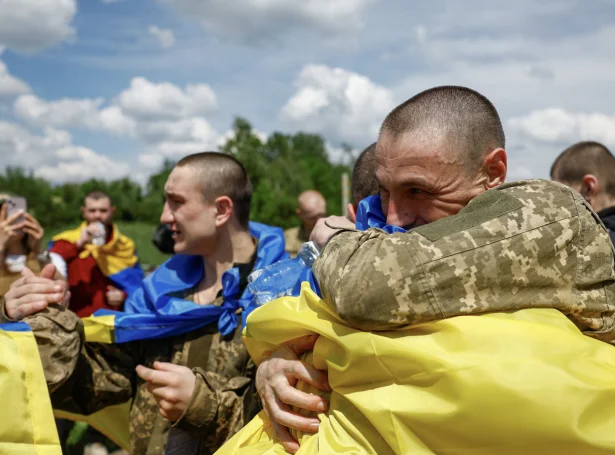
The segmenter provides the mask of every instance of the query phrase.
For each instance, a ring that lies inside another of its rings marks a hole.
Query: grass
[[[160,252],[152,243],[152,237],[157,225],[153,225],[140,222],[134,222],[130,223],[124,222],[117,222],[120,232],[135,241],[137,253],[139,256],[142,267],[146,270],[151,266],[156,266],[161,264],[169,258],[169,256]],[[68,229],[74,229],[77,225],[54,228],[46,228],[44,240],[46,246],[53,235]]]

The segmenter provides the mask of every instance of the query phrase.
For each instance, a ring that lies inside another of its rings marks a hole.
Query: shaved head
[[[320,192],[313,190],[309,190],[301,193],[298,198],[298,207],[296,211],[297,215],[301,221],[304,228],[307,233],[310,233],[318,219],[325,217],[327,212],[326,201]]]
[[[217,198],[223,196],[229,197],[233,203],[234,213],[240,225],[244,228],[248,227],[252,193],[252,186],[243,165],[236,159],[228,154],[216,152],[202,152],[185,157],[177,163],[176,167],[188,167],[194,171],[201,185],[203,195],[206,201],[212,202]]]
[[[468,88],[455,86],[442,86],[427,90],[416,95],[397,107],[387,116],[382,125],[380,135],[386,135],[395,140],[406,135],[432,142],[436,140],[445,142],[447,150],[454,154],[454,159],[467,171],[477,170],[482,164],[483,158],[492,150],[505,147],[505,136],[499,116],[493,104],[481,94]]]
[[[574,144],[562,152],[555,161],[551,169],[551,178],[557,181],[573,187],[581,185],[585,176],[589,174],[593,175],[598,178],[601,184],[601,190],[610,196],[615,198],[615,158],[606,146],[600,143],[592,141],[587,141]]]
[[[303,211],[310,212],[316,210],[326,212],[326,202],[322,194],[315,190],[309,190],[303,192],[299,195],[298,200],[299,209]]]
[[[376,178],[376,158],[375,154],[376,146],[376,142],[369,146],[360,154],[355,163],[353,170],[351,182],[351,190],[353,205],[358,205],[360,201],[371,195],[377,195],[379,192],[379,184]]]

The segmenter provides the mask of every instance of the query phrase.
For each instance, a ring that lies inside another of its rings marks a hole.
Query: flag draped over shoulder
[[[604,405],[615,399],[615,350],[613,346],[583,335],[565,315],[555,309],[531,309],[451,318],[382,332],[360,331],[340,319],[334,309],[321,299],[313,276],[308,273],[292,295],[268,303],[250,316],[244,335],[244,343],[255,362],[261,363],[275,347],[301,336],[316,333],[320,336],[312,353],[304,354],[304,360],[327,373],[333,391],[325,396],[331,401],[329,411],[319,415],[321,423],[318,434],[293,433],[301,445],[299,455],[339,453],[394,455],[410,454],[535,455],[577,453],[586,455],[615,453],[615,438],[610,430],[615,424],[615,409]],[[286,453],[275,437],[267,416],[262,412],[218,451],[216,455],[269,455]],[[357,215],[357,229],[379,228],[389,233],[405,231],[387,224],[377,196],[361,201]],[[301,391],[322,395],[326,394],[300,381],[297,386]]]
[[[242,313],[244,324],[248,314],[256,308],[253,297],[246,288],[240,296],[239,291],[239,273],[237,267],[225,272],[222,278],[223,288],[223,304],[219,306],[213,305],[202,306],[178,297],[182,293],[194,288],[202,279],[204,272],[203,258],[199,256],[177,255],[168,260],[145,279],[140,287],[125,302],[125,311],[98,310],[93,316],[83,319],[87,340],[106,343],[120,343],[137,340],[161,338],[183,334],[214,323],[218,324],[219,331],[224,335],[229,333],[237,327],[239,319],[237,314]],[[279,228],[251,222],[250,233],[258,242],[254,270],[262,268],[288,257],[284,249],[283,231]]]
[[[135,252],[135,246],[134,241],[120,233],[116,225],[114,223],[112,240],[106,244],[101,246],[86,244],[79,255],[81,259],[91,256],[95,259],[97,265],[101,272],[113,282],[115,286],[130,295],[134,290],[139,288],[144,275]],[[88,224],[84,222],[81,226],[73,230],[65,231],[53,237],[49,247],[52,247],[54,242],[64,240],[71,243],[76,243],[79,239],[82,231]]]
[[[389,332],[365,332],[354,329],[339,319],[331,308],[304,284],[300,296],[279,298],[251,314],[243,341],[258,364],[277,346],[296,337],[313,333],[320,335],[309,362],[327,373],[333,392],[329,395],[330,411],[320,415],[321,425],[317,435],[296,434],[301,445],[299,454],[336,453],[371,454],[463,454],[482,455],[615,454],[615,439],[611,430],[615,424],[615,410],[606,404],[615,400],[615,350],[612,346],[585,336],[561,313],[552,309],[535,309],[452,318],[413,326]],[[247,455],[284,454],[282,447],[276,440],[267,418],[262,412],[216,453],[220,455],[238,454]],[[301,390],[323,394],[302,383]]]
[[[58,455],[62,454],[44,374],[36,342],[29,326],[23,323],[0,324],[0,402],[4,410],[0,415],[0,453],[15,455]]]
[[[221,333],[229,333],[237,327],[239,321],[238,313],[242,313],[244,324],[247,315],[256,308],[252,295],[246,290],[239,296],[239,275],[237,267],[227,271],[222,277],[224,303],[220,306],[210,305],[202,306],[175,296],[194,288],[204,275],[203,259],[199,256],[176,255],[159,267],[141,283],[139,288],[126,300],[124,312],[104,310],[99,310],[92,316],[82,319],[87,342],[116,343],[167,337],[184,334],[210,324],[217,323]],[[62,411],[55,411],[57,417],[86,422],[127,450],[130,446],[128,430],[130,403],[109,407],[88,416],[73,414]],[[258,241],[254,271],[289,257],[285,250],[283,231],[279,228],[251,222],[250,233]]]

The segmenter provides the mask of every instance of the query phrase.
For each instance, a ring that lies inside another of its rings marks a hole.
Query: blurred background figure
[[[602,143],[587,141],[574,144],[561,153],[552,166],[551,171],[552,180],[565,184],[580,193],[591,206],[608,229],[611,239],[615,244],[615,157]]]
[[[11,284],[20,277],[21,272],[26,266],[38,274],[46,261],[42,253],[42,239],[44,235],[44,230],[40,223],[27,211],[27,202],[24,198],[0,192],[0,295],[4,295],[8,290]]]
[[[348,215],[352,222],[356,222],[356,215],[359,202],[369,196],[378,195],[380,191],[380,187],[375,175],[376,169],[376,163],[375,154],[376,142],[364,149],[357,159],[353,167],[351,183],[351,190],[352,202],[347,205]]]
[[[298,206],[296,213],[301,223],[300,226],[288,229],[284,233],[286,247],[286,251],[293,257],[295,257],[303,244],[308,241],[312,230],[319,219],[324,218],[327,214],[327,208],[325,199],[320,192],[313,190],[308,190],[300,194],[298,198]]]

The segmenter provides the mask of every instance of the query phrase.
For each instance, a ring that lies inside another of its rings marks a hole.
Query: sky
[[[595,140],[615,149],[615,0],[413,0],[0,0],[0,156],[3,166],[22,166],[53,182],[80,181],[94,177],[108,179],[127,177],[142,183],[160,167],[165,158],[176,160],[192,152],[216,149],[229,135],[234,117],[244,116],[259,133],[306,131],[323,135],[333,160],[339,159],[342,143],[360,150],[376,140],[380,123],[392,108],[423,90],[440,85],[463,85],[479,91],[493,101],[502,119],[507,138],[510,180],[537,177],[547,179],[552,162],[563,149],[579,140]]]

